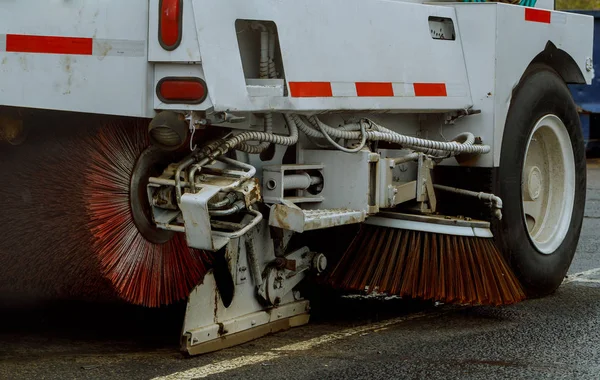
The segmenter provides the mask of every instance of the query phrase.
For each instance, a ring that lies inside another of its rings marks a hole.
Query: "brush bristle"
[[[504,260],[492,239],[456,236],[364,225],[336,266],[329,274],[327,280],[333,287],[346,290],[375,292],[410,298],[438,301],[448,303],[471,305],[504,305],[516,303],[524,299],[525,295],[517,279]]]
[[[168,243],[158,244],[147,241],[139,232],[133,222],[129,200],[129,189],[132,172],[138,157],[148,145],[146,134],[147,126],[142,123],[138,123],[127,128],[121,125],[105,125],[90,144],[91,165],[85,172],[85,185],[86,207],[89,219],[89,227],[92,233],[92,249],[98,256],[103,274],[110,280],[120,297],[131,303],[152,307],[170,304],[188,296],[190,292],[203,278],[207,270],[208,255],[202,251],[188,248],[183,234],[176,234]]]

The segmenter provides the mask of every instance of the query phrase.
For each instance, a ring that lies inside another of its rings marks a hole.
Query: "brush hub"
[[[151,207],[148,201],[146,188],[149,182],[150,177],[159,176],[168,164],[167,154],[154,147],[149,147],[141,153],[137,160],[133,170],[130,182],[130,192],[129,197],[132,216],[135,225],[143,237],[150,242],[157,244],[163,244],[168,242],[173,237],[174,232],[161,229],[157,227],[152,218]]]

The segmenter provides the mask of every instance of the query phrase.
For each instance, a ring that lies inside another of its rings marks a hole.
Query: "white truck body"
[[[456,130],[469,129],[493,147],[493,154],[483,156],[476,165],[488,167],[499,166],[499,147],[512,90],[529,64],[551,43],[571,57],[581,74],[570,79],[590,83],[593,73],[590,67],[593,19],[582,15],[492,3],[476,4],[447,2],[423,5],[421,1],[345,0],[316,1],[272,0],[183,0],[181,44],[172,51],[164,50],[158,42],[159,0],[103,1],[25,1],[0,3],[0,78],[3,84],[0,90],[0,105],[126,116],[153,117],[157,110],[207,110],[241,112],[280,111],[312,112],[369,110],[384,113],[446,112],[470,107],[483,111],[480,115],[455,123]],[[277,28],[285,78],[276,82],[250,81],[242,66],[253,56],[240,54],[235,23],[239,19],[273,21]],[[200,104],[164,104],[156,94],[156,86],[163,77],[190,76],[205,79],[209,96]],[[432,39],[430,16],[452,20],[456,34],[455,40]],[[404,133],[414,133],[416,125],[406,122],[397,128]],[[437,126],[423,126],[435,138]],[[448,135],[453,133],[453,126],[448,126]]]

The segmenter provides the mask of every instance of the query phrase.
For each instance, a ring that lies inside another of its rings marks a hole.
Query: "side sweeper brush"
[[[7,221],[0,242],[0,295],[20,303],[29,300],[111,300],[120,299],[132,304],[154,307],[170,304],[187,297],[192,288],[201,282],[207,270],[208,256],[201,250],[189,249],[182,234],[156,230],[150,222],[146,195],[142,193],[149,176],[163,170],[161,155],[148,148],[147,121],[123,118],[117,122],[104,121],[85,126],[59,118],[63,125],[50,128],[36,127],[24,143],[16,147],[4,147],[0,156],[0,196],[8,202],[3,214]]]
[[[503,305],[516,303],[524,299],[525,295],[517,279],[508,266],[493,241],[488,222],[453,220],[445,218],[388,213],[384,213],[380,216],[371,218],[363,225],[335,268],[330,273],[328,281],[333,287],[344,290],[376,292],[404,297],[453,303],[479,305]]]
[[[146,185],[150,176],[160,174],[164,154],[149,145],[146,123],[136,122],[127,127],[117,124],[106,125],[93,137],[88,145],[91,163],[85,171],[85,186],[82,190],[86,196],[86,206],[89,228],[92,233],[92,248],[98,257],[102,273],[110,280],[120,297],[131,303],[153,307],[170,304],[188,296],[191,289],[201,281],[207,269],[208,256],[202,251],[188,248],[183,234],[158,229],[152,221],[146,194]]]

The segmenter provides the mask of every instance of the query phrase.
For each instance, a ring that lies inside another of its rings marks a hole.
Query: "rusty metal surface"
[[[261,190],[258,178],[251,178],[240,185],[239,190],[244,196],[244,200],[247,208],[248,207],[262,200]]]
[[[340,209],[303,210],[299,208],[280,204],[275,204],[271,209],[269,223],[271,226],[293,231],[300,232],[327,228],[344,225],[360,223],[365,220],[365,213],[356,210]]]

